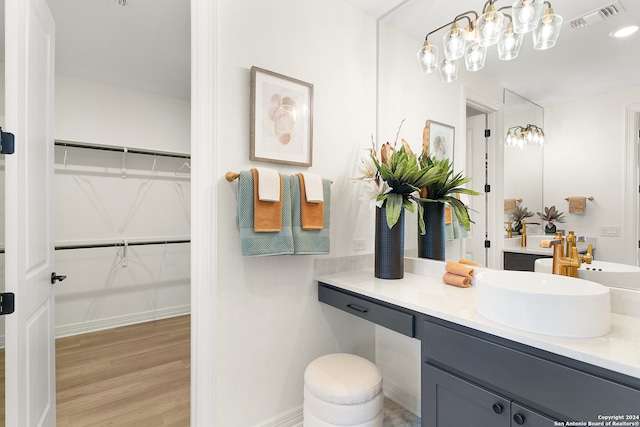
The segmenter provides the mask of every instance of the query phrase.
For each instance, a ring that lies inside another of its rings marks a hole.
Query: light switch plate
[[[619,237],[620,235],[620,226],[608,225],[606,226],[601,226],[601,230],[600,234],[601,236],[610,237]]]

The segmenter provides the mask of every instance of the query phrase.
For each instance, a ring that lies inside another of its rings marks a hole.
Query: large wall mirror
[[[532,144],[525,144],[520,147],[516,146],[504,146],[504,198],[517,200],[517,205],[525,208],[534,213],[543,211],[543,155],[544,145]],[[544,130],[544,108],[508,90],[504,90],[504,136],[516,127],[525,127],[532,124]],[[530,221],[539,222],[534,214]],[[537,226],[529,230],[533,232],[541,227]],[[509,215],[505,214],[505,221],[510,220]]]

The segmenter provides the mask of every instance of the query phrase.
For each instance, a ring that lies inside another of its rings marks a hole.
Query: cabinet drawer
[[[580,421],[598,421],[598,415],[607,414],[637,414],[640,407],[640,390],[523,352],[427,321],[424,325],[423,340],[423,356],[425,360],[453,371],[462,373],[474,381],[488,385],[495,390],[508,395],[526,404],[532,404]]]
[[[319,282],[318,289],[318,297],[319,301],[328,304],[352,314],[410,337],[414,337],[414,315],[390,304],[375,300],[361,297]]]

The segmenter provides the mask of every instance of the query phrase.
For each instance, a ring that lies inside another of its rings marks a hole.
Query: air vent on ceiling
[[[616,1],[598,8],[573,19],[570,20],[568,24],[569,28],[573,30],[577,30],[604,20],[611,17],[619,14],[625,11],[625,10],[619,0]]]

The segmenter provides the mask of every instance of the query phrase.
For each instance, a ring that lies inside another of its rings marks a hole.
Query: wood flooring
[[[182,427],[189,426],[190,404],[190,315],[172,318],[57,339],[56,345],[57,397],[57,427],[75,426],[80,427],[116,426],[156,427],[169,426]]]

